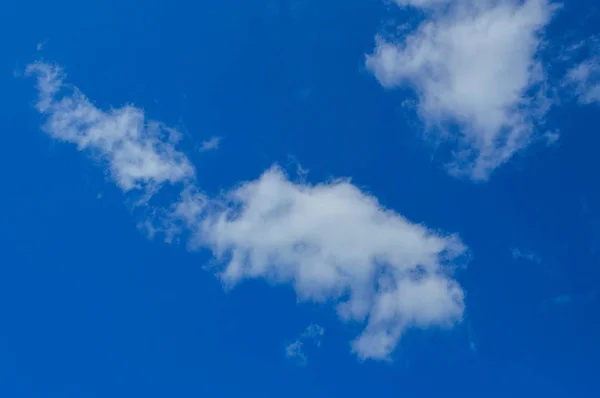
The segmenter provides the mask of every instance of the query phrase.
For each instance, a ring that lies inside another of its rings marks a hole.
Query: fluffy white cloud
[[[210,247],[220,261],[226,264],[220,276],[225,283],[232,286],[247,278],[265,278],[274,283],[293,285],[300,300],[329,301],[336,303],[339,316],[343,319],[367,323],[365,330],[353,343],[353,349],[362,358],[386,358],[394,349],[403,332],[410,327],[450,326],[461,319],[464,310],[463,291],[447,274],[446,263],[463,253],[465,248],[457,237],[438,234],[421,225],[412,223],[393,211],[384,209],[375,198],[366,194],[347,181],[341,180],[325,184],[313,185],[291,182],[278,167],[274,167],[265,172],[259,179],[242,184],[203,212],[196,212],[196,218],[181,212],[182,208],[199,208],[188,202],[192,197],[184,197],[177,207],[177,214],[185,218],[199,246]]]
[[[170,237],[179,231],[190,232],[192,246],[211,249],[221,266],[218,276],[230,287],[248,278],[264,278],[276,283],[293,285],[300,299],[335,303],[340,319],[362,323],[366,326],[351,346],[360,358],[384,359],[388,357],[407,328],[418,327],[450,326],[461,319],[464,309],[463,290],[451,276],[453,260],[466,250],[457,237],[440,233],[409,221],[393,211],[383,208],[375,198],[363,192],[345,179],[316,185],[290,181],[280,168],[272,167],[256,180],[243,183],[221,197],[210,198],[198,188],[193,179],[194,170],[186,156],[176,150],[170,137],[176,133],[158,123],[145,123],[142,110],[130,106],[105,112],[95,107],[74,87],[68,95],[58,97],[64,85],[62,71],[54,66],[38,63],[29,67],[29,72],[37,77],[39,93],[37,109],[48,117],[44,129],[54,138],[73,143],[100,156],[118,185],[125,191],[137,188],[152,188],[164,183],[184,182],[179,200],[172,205],[161,229],[168,231]]]
[[[537,56],[540,49],[542,31],[551,18],[555,7],[546,0],[454,1],[407,1],[397,0],[399,4],[426,7],[449,2],[448,7],[429,13],[427,18],[412,32],[400,40],[386,40],[379,37],[373,54],[367,56],[367,66],[384,87],[411,86],[418,95],[418,110],[428,129],[438,133],[439,139],[456,142],[455,158],[450,167],[451,172],[467,175],[476,180],[486,180],[492,171],[507,160],[517,151],[528,145],[536,121],[545,111],[548,104],[540,90],[545,80],[545,74]]]
[[[134,189],[145,189],[152,190],[167,182],[172,183],[182,182],[194,177],[194,169],[186,156],[174,148],[179,135],[176,131],[156,122],[145,120],[143,111],[132,106],[126,106],[105,112],[97,108],[76,88],[67,87],[63,82],[64,73],[58,66],[42,63],[34,63],[27,68],[27,73],[36,76],[39,95],[37,106],[38,111],[48,116],[43,129],[54,138],[75,144],[81,150],[85,150],[107,163],[108,169],[112,177],[122,190],[127,191]],[[64,91],[69,91],[66,95],[60,95]]]

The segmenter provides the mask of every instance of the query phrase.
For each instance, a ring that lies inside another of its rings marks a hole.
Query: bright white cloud
[[[537,57],[541,46],[543,29],[550,20],[555,7],[546,0],[454,1],[397,1],[401,4],[423,7],[446,3],[450,6],[430,13],[418,28],[400,40],[386,40],[379,37],[373,54],[367,56],[367,66],[384,87],[410,86],[418,94],[418,110],[429,131],[437,132],[439,139],[457,143],[454,160],[450,166],[450,171],[457,174],[465,174],[476,180],[485,180],[494,169],[505,162],[517,151],[528,145],[536,122],[547,109],[548,103],[541,90],[546,76]]]
[[[42,63],[34,63],[27,68],[27,73],[36,76],[39,95],[37,106],[38,111],[48,116],[44,129],[53,138],[75,144],[79,150],[84,150],[106,162],[111,175],[120,188],[126,191],[134,189],[145,189],[152,190],[167,182],[172,183],[180,182],[193,178],[194,169],[186,156],[174,148],[179,136],[177,132],[153,121],[146,121],[142,110],[131,106],[103,111],[94,106],[86,97],[75,88],[70,88],[63,83],[64,73],[58,66]],[[69,91],[66,95],[60,95],[64,91]]]
[[[326,184],[313,185],[291,182],[278,167],[274,167],[264,173],[258,180],[247,182],[230,192],[217,204],[196,218],[185,215],[189,228],[195,231],[196,244],[211,248],[218,259],[227,264],[220,275],[225,284],[234,285],[248,278],[265,278],[274,283],[293,285],[300,300],[336,303],[338,315],[343,319],[366,323],[366,328],[353,344],[353,350],[362,358],[387,358],[406,329],[412,327],[450,326],[461,319],[464,310],[463,291],[447,273],[446,264],[464,252],[465,248],[457,237],[440,235],[422,226],[410,222],[395,212],[385,209],[373,198],[346,181],[341,180]],[[177,209],[197,206],[188,204],[185,197]]]
[[[217,274],[225,283],[232,286],[250,278],[263,278],[279,284],[288,284],[294,287],[299,299],[334,303],[341,319],[365,324],[364,330],[352,343],[353,350],[360,358],[387,359],[407,328],[445,327],[461,320],[464,310],[464,292],[451,276],[452,262],[466,250],[457,236],[445,235],[409,221],[393,211],[383,208],[375,198],[363,192],[345,179],[316,185],[290,181],[280,168],[274,166],[256,180],[243,183],[221,197],[210,198],[198,188],[193,179],[194,171],[188,158],[174,147],[174,132],[158,123],[145,123],[142,110],[129,106],[109,111],[97,109],[74,87],[68,95],[58,96],[64,87],[62,70],[54,66],[38,63],[29,67],[29,73],[37,76],[39,93],[37,109],[48,117],[44,129],[54,138],[72,143],[101,157],[119,187],[125,191],[137,188],[153,188],[164,183],[184,182],[179,200],[171,206],[168,216],[158,228],[168,233],[168,238],[179,232],[191,233],[191,246],[210,249],[222,266]],[[319,330],[312,329],[308,332],[315,337]]]

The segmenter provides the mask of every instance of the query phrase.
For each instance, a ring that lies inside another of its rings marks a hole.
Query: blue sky
[[[381,396],[591,397],[598,395],[600,228],[596,127],[600,102],[600,11],[593,1],[499,0],[472,1],[436,0],[359,1],[273,0],[186,3],[173,1],[23,2],[8,0],[0,4],[1,128],[4,140],[1,150],[0,232],[0,395],[9,397],[208,396],[294,397]]]

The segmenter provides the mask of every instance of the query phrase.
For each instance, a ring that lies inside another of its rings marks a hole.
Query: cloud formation
[[[204,152],[218,149],[220,145],[222,138],[220,137],[214,136],[209,139],[204,141],[201,143],[200,152]]]
[[[319,347],[321,343],[321,339],[325,331],[323,327],[311,323],[299,337],[297,340],[285,347],[286,358],[295,360],[299,365],[306,365],[307,361],[307,357],[304,351],[304,347],[306,343],[309,343]]]
[[[187,157],[175,149],[175,144],[179,138],[179,133],[157,122],[146,121],[143,111],[132,106],[126,106],[105,112],[97,108],[76,88],[66,86],[63,81],[64,73],[58,66],[42,63],[35,63],[28,66],[27,74],[36,76],[39,95],[36,107],[39,112],[48,116],[43,128],[52,138],[75,144],[79,150],[84,150],[105,163],[110,174],[119,187],[125,192],[135,189],[155,189],[168,182],[175,183],[194,178],[194,169]],[[70,93],[61,96],[63,90]]]
[[[389,355],[406,329],[412,326],[450,325],[461,319],[464,308],[462,289],[445,272],[445,264],[463,253],[465,248],[457,237],[440,235],[420,225],[414,224],[396,213],[382,208],[376,199],[362,192],[348,181],[340,180],[325,184],[312,185],[290,182],[280,168],[274,166],[256,180],[244,183],[221,198],[207,212],[200,212],[193,196],[185,196],[177,206],[177,215],[185,219],[197,245],[210,247],[217,258],[226,265],[220,275],[223,281],[232,286],[248,278],[266,278],[273,283],[293,284],[300,300],[331,301],[337,303],[337,312],[342,319],[366,322],[366,329],[353,344],[353,350],[363,358],[384,358]],[[189,214],[181,209],[194,209]]]
[[[567,86],[572,88],[579,103],[586,104],[600,103],[600,55],[592,55],[591,57],[579,63],[570,69],[569,70],[566,75],[565,82]]]
[[[210,249],[220,265],[216,273],[226,285],[233,286],[249,278],[265,278],[273,283],[292,285],[300,300],[334,303],[341,320],[363,323],[365,329],[352,343],[352,349],[362,359],[387,359],[407,328],[448,327],[461,320],[464,310],[464,292],[452,276],[453,262],[467,250],[458,237],[437,232],[409,221],[394,211],[384,208],[374,197],[363,192],[347,180],[339,180],[315,185],[291,181],[278,166],[271,167],[255,180],[245,182],[219,197],[212,198],[203,193],[195,180],[194,168],[184,153],[176,149],[177,132],[157,122],[146,122],[142,110],[131,106],[104,111],[97,108],[75,88],[66,86],[62,70],[54,65],[35,63],[28,68],[29,74],[36,76],[39,93],[37,109],[48,118],[43,128],[52,138],[72,143],[102,160],[112,178],[124,192],[136,189],[155,190],[168,183],[182,187],[179,199],[169,207],[159,228],[170,235],[182,232],[190,236],[190,247]]]
[[[465,175],[475,180],[486,180],[493,171],[530,143],[536,124],[548,108],[548,101],[544,94],[546,75],[538,57],[542,42],[543,30],[551,19],[555,6],[546,0],[453,1],[449,0],[395,0],[401,6],[417,7],[425,11],[426,17],[416,29],[401,39],[377,38],[375,51],[367,57],[366,64],[384,88],[405,86],[413,88],[418,97],[417,109],[427,128],[438,140],[453,142],[454,158],[448,166],[452,174]]]

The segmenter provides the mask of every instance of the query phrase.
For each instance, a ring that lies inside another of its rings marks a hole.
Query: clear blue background
[[[402,12],[379,0],[238,0],[203,2],[121,0],[117,1],[3,1],[0,5],[0,176],[0,397],[229,397],[455,396],[470,397],[600,397],[597,380],[600,351],[600,311],[598,307],[600,228],[598,146],[598,107],[565,103],[550,113],[548,125],[562,132],[558,147],[533,146],[496,172],[489,183],[477,184],[448,177],[420,136],[420,123],[399,104],[411,92],[385,92],[364,68],[364,54],[373,49],[374,37],[392,17],[403,18]],[[340,325],[331,307],[296,303],[292,290],[251,281],[226,294],[216,279],[201,268],[208,258],[179,246],[149,240],[136,229],[136,217],[104,173],[72,146],[54,142],[40,131],[41,119],[33,107],[36,94],[32,80],[20,77],[25,66],[39,57],[65,66],[68,78],[101,108],[132,103],[146,110],[147,116],[178,128],[184,133],[182,148],[196,165],[201,187],[211,193],[254,177],[276,161],[293,171],[297,161],[309,170],[310,181],[321,181],[332,176],[351,176],[355,183],[413,221],[460,234],[471,250],[471,262],[458,276],[467,293],[467,321],[451,332],[411,332],[402,340],[392,363],[360,362],[350,354],[348,342],[357,332],[355,325]],[[550,30],[549,42],[559,44],[566,32],[584,38],[598,27],[598,12],[592,1],[569,1]],[[308,366],[302,367],[285,359],[284,349],[311,321],[326,327],[322,347],[307,350]],[[199,153],[200,142],[216,135],[224,137],[219,151]],[[512,248],[535,251],[541,263],[511,257]],[[48,40],[38,54],[36,44]]]

